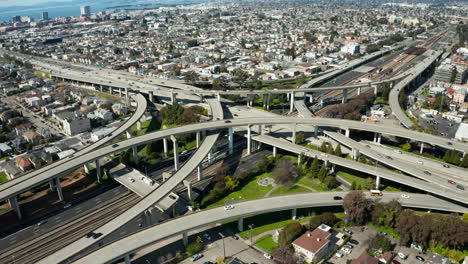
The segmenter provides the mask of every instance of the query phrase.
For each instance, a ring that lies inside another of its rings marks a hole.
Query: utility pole
[[[250,228],[250,246],[253,247],[252,236],[252,229],[254,228],[254,224],[251,224],[247,226]]]

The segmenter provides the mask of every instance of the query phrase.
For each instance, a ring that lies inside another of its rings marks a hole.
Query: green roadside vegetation
[[[1,172],[0,175],[0,184],[3,183],[7,182],[9,180],[8,177],[5,172]]]
[[[254,177],[246,184],[240,189],[232,192],[227,195],[221,199],[207,206],[208,208],[225,205],[226,200],[230,199],[241,200],[249,200],[261,198],[270,191],[274,187],[270,186],[262,186],[258,185],[257,181],[262,178],[271,176],[269,175],[271,174],[267,172]]]
[[[35,70],[34,73],[35,74],[42,77],[51,78],[51,74],[50,73],[46,73],[42,71],[38,70]]]
[[[256,246],[262,249],[267,252],[267,253],[272,254],[273,249],[277,248],[278,246],[279,245],[275,242],[274,242],[271,234],[268,234],[258,239],[255,243]]]
[[[3,156],[5,157],[1,157],[0,160],[1,162],[1,160],[5,160],[9,158],[9,156]]]
[[[292,186],[282,186],[276,189],[272,192],[270,196],[274,196],[291,194],[302,193],[311,192],[310,190],[300,186],[294,185]]]

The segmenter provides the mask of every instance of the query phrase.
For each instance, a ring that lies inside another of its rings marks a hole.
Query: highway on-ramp
[[[248,216],[297,208],[305,208],[329,206],[338,206],[342,204],[342,200],[334,200],[333,197],[338,196],[344,197],[347,192],[321,192],[317,193],[312,193],[273,197],[236,203],[233,210],[226,210],[222,207],[205,210],[166,222],[124,238],[89,254],[74,262],[77,264],[100,263],[111,263],[141,249],[158,242],[202,227]],[[401,203],[404,207],[408,207],[429,209],[458,212],[462,213],[468,212],[467,208],[451,204],[451,203],[428,195],[418,194],[409,194],[410,198],[406,199],[400,198],[403,193],[393,192],[385,192],[383,196],[381,197],[382,201],[389,201],[393,199],[399,199]]]

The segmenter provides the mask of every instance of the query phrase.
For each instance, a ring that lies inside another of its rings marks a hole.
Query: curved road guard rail
[[[94,231],[103,234],[100,238],[91,240],[84,238],[78,240],[38,262],[41,263],[57,263],[73,259],[79,252],[88,248],[93,245],[95,245],[99,242],[105,241],[106,236],[117,230],[122,225],[128,222],[165,197],[178,185],[195,170],[212,148],[218,139],[220,133],[216,132],[206,137],[203,142],[197,150],[184,165],[173,175],[156,189],[135,205],[106,224]],[[223,112],[220,103],[215,99],[207,99],[207,103],[210,105],[214,119],[223,119]],[[191,133],[183,129],[186,127],[179,127],[184,133],[179,134]],[[166,137],[174,134],[166,133]],[[168,129],[162,131],[169,131],[174,129]],[[143,136],[134,138],[142,138]]]
[[[200,123],[158,131],[129,139],[121,142],[116,146],[107,146],[95,151],[89,152],[82,155],[60,165],[49,169],[47,172],[41,173],[35,177],[21,182],[8,188],[4,188],[0,184],[0,199],[5,199],[19,194],[33,186],[43,183],[56,176],[72,170],[86,163],[111,154],[120,152],[135,145],[141,145],[167,137],[207,130],[224,129],[231,127],[252,125],[299,124],[329,127],[367,131],[388,135],[396,136],[430,144],[451,150],[455,150],[468,153],[468,144],[466,144],[432,135],[422,133],[395,126],[386,126],[355,121],[323,118],[308,118],[269,117],[271,118],[242,118],[230,120],[228,124],[224,121],[217,121]]]
[[[147,102],[144,96],[140,94],[138,94],[133,97],[137,104],[137,108],[134,114],[124,123],[115,130],[114,130],[110,136],[105,137],[98,141],[82,149],[74,154],[74,158],[66,158],[58,161],[22,176],[12,180],[0,185],[0,190],[3,190],[11,188],[23,182],[28,181],[28,182],[35,177],[42,174],[46,174],[52,169],[60,166],[66,163],[78,158],[80,156],[95,150],[110,142],[121,134],[130,129],[143,115],[146,110],[147,106]]]
[[[306,208],[328,206],[338,206],[342,204],[342,201],[333,199],[333,196],[344,196],[348,192],[322,192],[318,193],[313,193],[282,196],[261,199],[242,202],[235,204],[233,210],[226,210],[222,207],[218,207],[177,218],[142,231],[124,238],[89,254],[73,263],[79,264],[98,263],[111,263],[141,249],[174,236],[182,234],[202,227],[231,220],[253,215],[298,208]],[[410,199],[399,199],[404,207],[409,207],[458,212],[468,212],[467,208],[461,207],[428,195],[416,194],[410,194]],[[393,192],[386,192],[380,197],[383,201],[387,201],[400,198],[403,193]]]

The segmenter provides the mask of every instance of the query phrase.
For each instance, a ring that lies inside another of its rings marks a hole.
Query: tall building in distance
[[[42,20],[48,20],[49,18],[48,12],[42,12],[41,17]]]
[[[21,17],[19,16],[13,16],[12,18],[12,22],[21,22]]]
[[[80,9],[81,16],[89,16],[91,15],[90,6],[81,6]]]

